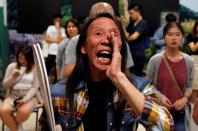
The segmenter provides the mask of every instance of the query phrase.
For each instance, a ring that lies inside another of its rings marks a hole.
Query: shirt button
[[[110,107],[112,103],[110,102],[108,104]]]
[[[66,123],[66,127],[68,127],[68,125],[70,124]]]
[[[125,121],[122,121],[122,124],[125,124]]]
[[[110,123],[108,124],[111,126],[114,124]]]

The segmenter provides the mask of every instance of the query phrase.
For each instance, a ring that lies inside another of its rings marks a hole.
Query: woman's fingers
[[[111,77],[115,77],[117,74],[117,73],[121,71],[121,58],[122,60],[120,52],[121,45],[121,41],[119,35],[115,34],[117,33],[111,32],[109,37],[109,41],[112,43],[112,47],[113,51],[112,52],[112,58],[111,63],[110,65],[108,70],[107,68],[107,76]]]

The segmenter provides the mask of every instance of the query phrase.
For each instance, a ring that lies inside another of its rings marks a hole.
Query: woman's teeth
[[[106,51],[102,51],[98,53],[97,52],[97,57],[106,58],[111,59],[112,57],[112,56],[111,52]]]

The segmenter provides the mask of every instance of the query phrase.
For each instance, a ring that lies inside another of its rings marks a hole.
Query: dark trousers
[[[146,58],[145,55],[138,56],[132,55],[133,60],[134,64],[134,66],[130,68],[130,72],[138,76],[144,76],[145,74],[143,72],[145,62]]]
[[[56,70],[56,64],[55,59],[56,61],[56,55],[48,55],[48,56],[45,61],[46,68],[48,76],[52,82],[53,83],[57,82],[56,81],[56,77],[57,79],[56,75],[57,77]]]
[[[174,131],[185,131],[185,111],[184,110],[182,111],[171,111],[171,114],[174,120],[174,129],[175,127]]]

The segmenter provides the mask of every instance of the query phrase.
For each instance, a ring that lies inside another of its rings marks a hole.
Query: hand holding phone
[[[25,66],[21,66],[19,71],[21,75],[25,72],[26,68]]]
[[[22,97],[20,97],[14,100],[14,107],[18,107],[22,105],[24,103],[22,99]]]
[[[18,78],[20,75],[20,74],[19,70],[14,70],[13,72],[13,76],[14,78]]]

